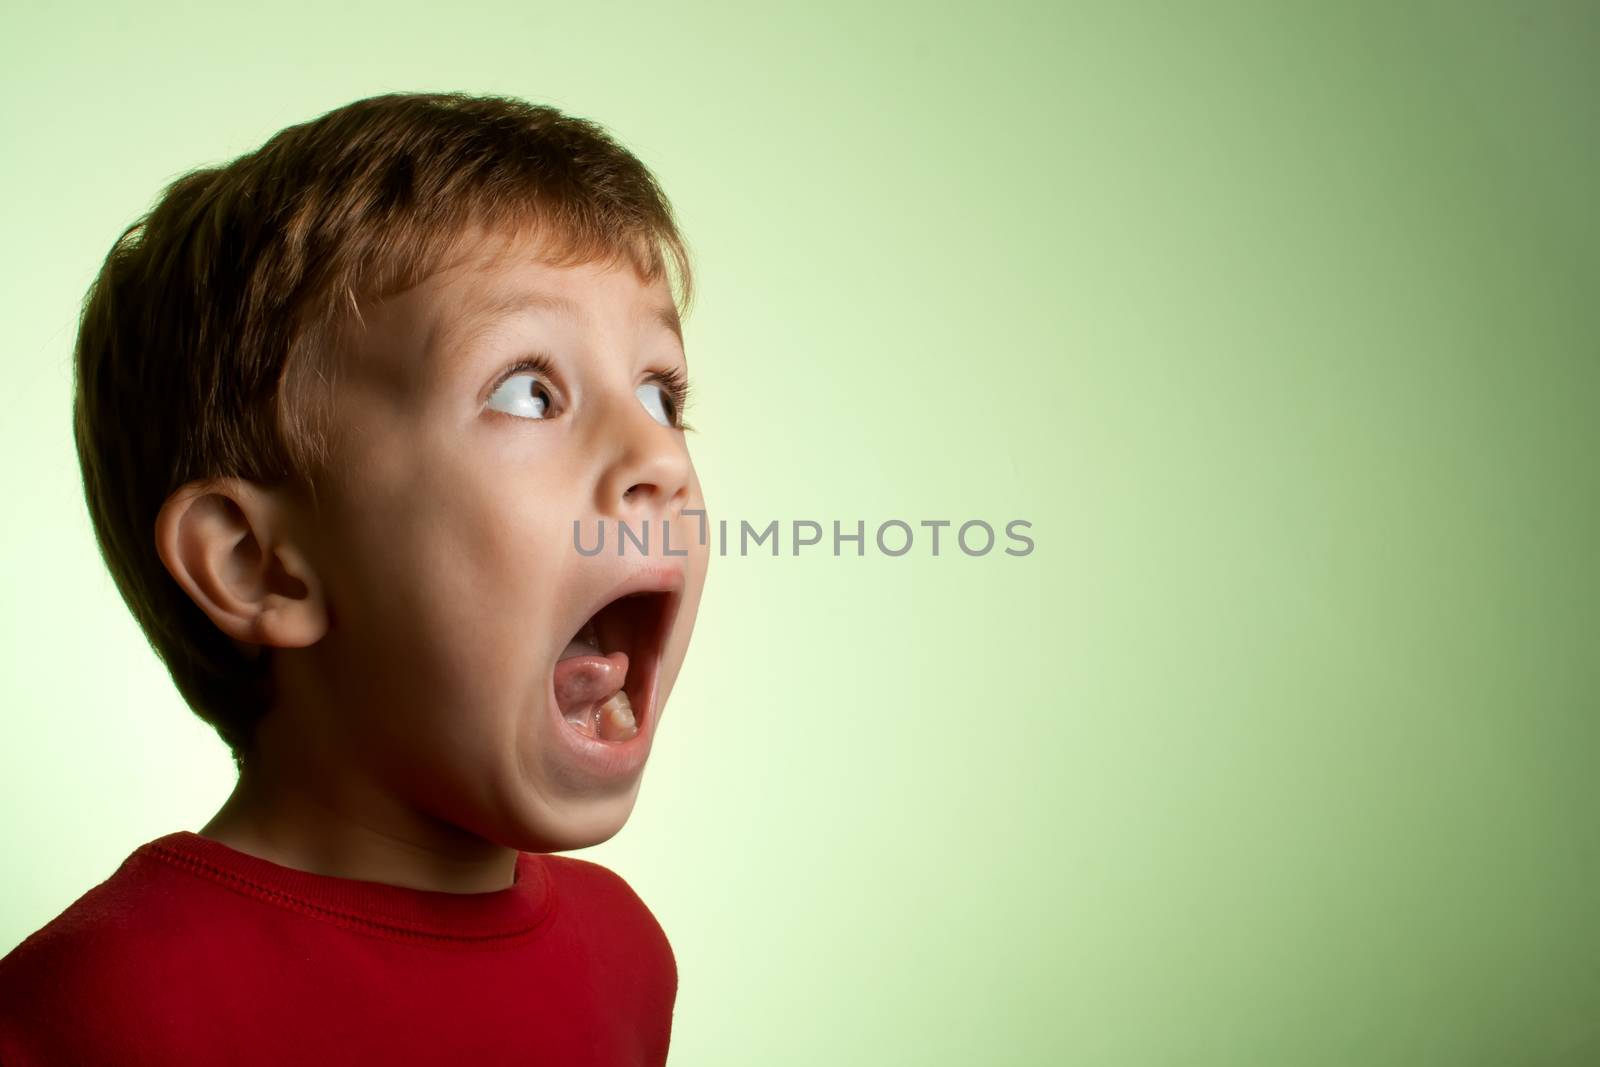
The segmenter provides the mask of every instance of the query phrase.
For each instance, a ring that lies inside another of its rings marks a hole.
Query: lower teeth
[[[638,730],[630,700],[624,690],[620,690],[607,700],[595,711],[595,730],[599,737],[608,741],[622,741],[630,739],[637,734]]]

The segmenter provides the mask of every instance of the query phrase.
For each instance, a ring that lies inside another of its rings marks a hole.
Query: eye
[[[487,402],[489,407],[517,416],[534,420],[545,419],[553,405],[553,393],[545,381],[536,373],[526,370],[515,370],[497,385]]]
[[[654,381],[647,381],[636,388],[635,395],[652,418],[663,426],[672,427],[677,425],[676,400],[661,383]]]

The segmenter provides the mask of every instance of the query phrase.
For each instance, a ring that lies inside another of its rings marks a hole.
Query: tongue
[[[611,741],[621,741],[633,736],[637,731],[627,696],[623,690],[628,666],[628,655],[620,650],[607,655],[578,653],[559,660],[554,669],[554,689],[557,703],[564,718],[581,733]]]

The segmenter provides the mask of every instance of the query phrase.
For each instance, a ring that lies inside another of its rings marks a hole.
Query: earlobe
[[[237,478],[188,484],[170,495],[154,523],[157,552],[172,576],[215,625],[236,642],[285,648],[309,646],[322,638],[327,629],[327,615],[321,585],[308,560],[290,539],[285,503],[273,492]]]

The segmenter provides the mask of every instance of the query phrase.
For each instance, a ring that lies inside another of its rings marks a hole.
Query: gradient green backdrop
[[[1600,1063],[1600,743],[1596,625],[1600,415],[1600,4],[934,6],[470,3],[8,6],[0,39],[4,166],[0,327],[9,401],[1,424],[0,953],[56,914],[146,839],[205,822],[232,785],[224,749],[188,714],[116,596],[92,543],[69,431],[70,351],[78,302],[109,243],[180,171],[248,151],[278,129],[364,95],[401,88],[508,92],[602,121],[658,172],[696,251],[702,295],[688,325],[695,455],[714,518],[1031,520],[1033,555],[714,558],[694,644],[628,827],[588,855],[629,878],[667,929],[681,966],[674,1064],[1559,1065]]]

